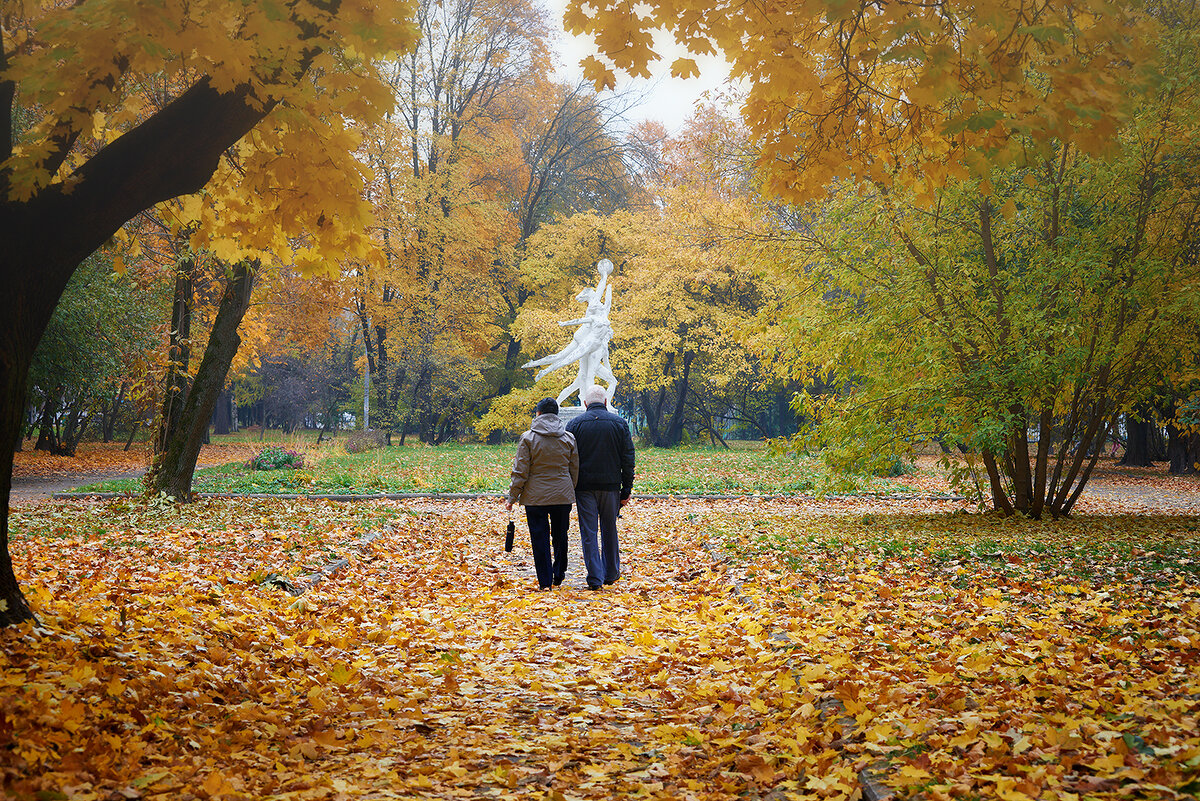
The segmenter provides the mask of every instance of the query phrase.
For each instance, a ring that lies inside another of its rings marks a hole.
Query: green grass
[[[716,515],[710,523],[712,535],[729,551],[747,558],[773,552],[794,570],[824,563],[831,574],[844,569],[906,574],[921,570],[937,577],[934,583],[956,588],[979,582],[980,575],[1018,584],[1024,577],[1053,575],[1063,579],[1099,586],[1122,582],[1167,586],[1180,582],[1200,587],[1200,521],[1193,517],[1171,516],[1082,517],[1053,522],[970,514],[919,515],[869,515],[856,516],[804,518],[782,514],[756,521],[750,529],[733,516],[727,521]]]
[[[503,493],[508,487],[514,445],[455,444],[436,447],[416,446],[394,447],[348,455],[337,444],[305,447],[306,469],[256,472],[241,462],[197,471],[192,490],[217,493],[326,494],[423,493]],[[831,479],[816,460],[769,455],[763,447],[744,446],[730,450],[695,447],[671,449],[639,448],[635,494],[757,494],[780,495],[813,493],[820,490],[853,493],[896,490],[897,486],[867,477]],[[143,489],[141,479],[123,479],[90,485],[78,491],[139,492]]]

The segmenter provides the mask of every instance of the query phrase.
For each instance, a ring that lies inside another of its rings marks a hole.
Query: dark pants
[[[571,505],[566,503],[557,505],[525,506],[525,512],[529,530],[539,588],[546,589],[561,583],[567,568],[567,547]],[[553,545],[553,562],[550,546]]]
[[[576,500],[584,562],[587,569],[587,584],[592,589],[615,582],[620,574],[620,564],[616,522],[620,504],[618,491],[592,490],[576,490]],[[600,534],[597,543],[597,530]]]

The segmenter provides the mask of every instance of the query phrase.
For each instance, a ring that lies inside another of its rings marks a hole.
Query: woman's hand
[[[513,507],[513,502],[509,500],[505,500],[504,504],[507,511],[512,511]]]

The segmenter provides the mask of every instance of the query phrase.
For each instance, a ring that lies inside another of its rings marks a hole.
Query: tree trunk
[[[40,415],[39,430],[38,437],[33,450],[42,450],[55,454],[57,450],[56,439],[54,428],[54,418],[58,400],[58,396],[53,393],[48,393]]]
[[[131,423],[130,433],[123,450],[125,451],[129,451],[133,441],[142,423],[139,415],[134,418]]]
[[[993,509],[1008,517],[1016,512],[1005,490],[996,455],[992,451],[984,449],[981,454],[989,479],[993,502]]]
[[[193,263],[189,258],[178,265],[174,287],[167,369],[159,428],[154,448],[156,455],[162,453],[177,434],[181,423],[182,410],[187,397],[191,348],[191,313],[194,301],[194,292],[192,278]]]
[[[219,435],[226,435],[231,433],[232,422],[231,419],[231,392],[226,389],[221,392],[217,400],[213,418],[214,434]]]
[[[646,419],[645,436],[651,446],[662,447],[662,434],[660,430],[661,408],[666,392],[660,388],[656,398],[652,397],[647,391],[639,392],[643,413]]]
[[[69,456],[75,456],[76,449],[85,432],[92,415],[86,414],[88,390],[79,394],[68,410],[59,439],[59,445],[60,455]]]
[[[1150,467],[1156,458],[1155,445],[1156,434],[1161,438],[1157,425],[1153,422],[1152,411],[1140,409],[1136,413],[1126,414],[1126,444],[1124,453],[1118,464],[1128,466]]]
[[[16,579],[10,556],[8,541],[8,519],[13,457],[16,442],[21,435],[25,393],[25,381],[33,351],[32,346],[23,353],[24,358],[11,362],[0,357],[0,628],[31,619],[33,615]]]
[[[690,374],[690,366],[694,358],[694,353],[688,352],[684,357],[682,374],[679,380],[677,395],[671,419],[666,436],[666,446],[671,447],[677,446],[681,443],[684,422],[686,414],[685,405],[685,400],[688,389]]]
[[[1177,427],[1170,423],[1167,427],[1168,437],[1168,443],[1167,450],[1170,475],[1193,475],[1200,474],[1200,433]]]
[[[181,409],[179,429],[163,450],[154,470],[152,487],[155,493],[163,493],[182,502],[190,500],[190,489],[197,458],[218,398],[225,384],[226,374],[241,342],[237,330],[248,308],[252,289],[253,277],[248,263],[241,262],[234,266],[223,295],[209,340],[192,386]]]
[[[381,326],[376,324],[375,329],[376,333],[377,371],[372,373],[372,382],[376,397],[375,428],[382,429],[385,433],[387,447],[392,445],[392,438],[394,413],[391,408],[390,399],[388,370],[387,331]]]
[[[102,432],[102,441],[107,444],[113,440],[117,421],[124,403],[126,394],[128,390],[128,382],[123,380],[120,385],[111,405],[105,404],[102,410],[101,428]]]
[[[1149,457],[1152,462],[1158,462],[1167,461],[1167,442],[1164,429],[1161,425],[1156,424],[1152,426],[1149,437],[1148,449]]]
[[[1019,405],[1012,405],[1009,410],[1013,415],[1014,419],[1010,442],[1012,457],[1012,468],[1010,472],[1013,488],[1013,505],[1015,509],[1036,518],[1040,518],[1040,509],[1034,510],[1033,477],[1030,468],[1030,456],[1028,436],[1028,418],[1025,408]]]

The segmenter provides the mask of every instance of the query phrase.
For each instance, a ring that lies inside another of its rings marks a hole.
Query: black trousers
[[[567,546],[571,504],[526,506],[525,510],[530,536],[539,588],[546,589],[561,582],[567,568]]]

